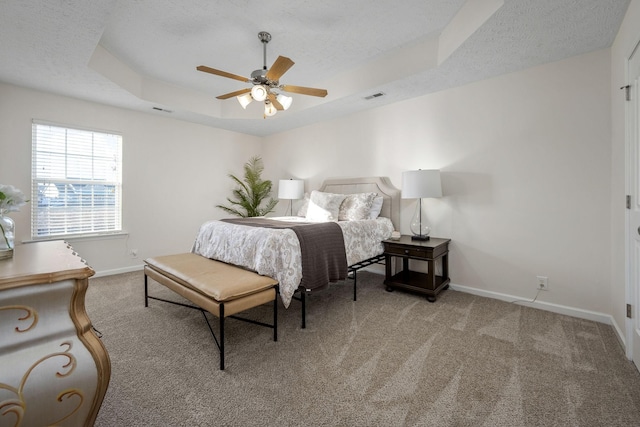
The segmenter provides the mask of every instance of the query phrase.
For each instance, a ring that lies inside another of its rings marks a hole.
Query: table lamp
[[[404,171],[402,177],[402,184],[401,197],[404,199],[420,199],[410,226],[411,232],[413,233],[412,240],[417,240],[424,241],[429,240],[430,226],[422,219],[422,210],[421,203],[423,198],[437,198],[442,197],[442,192],[440,174],[440,170],[416,170],[412,171]]]
[[[290,179],[286,180],[280,180],[278,190],[278,199],[288,199],[290,202],[290,216],[293,216],[292,209],[292,201],[295,199],[302,199],[304,196],[304,180],[299,180]]]

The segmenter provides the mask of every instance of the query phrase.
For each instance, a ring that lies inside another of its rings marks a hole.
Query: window
[[[122,136],[117,134],[70,128],[50,124],[34,122],[32,128],[32,178],[31,201],[31,234],[33,239],[40,239],[108,233],[122,232],[121,220],[122,154]]]

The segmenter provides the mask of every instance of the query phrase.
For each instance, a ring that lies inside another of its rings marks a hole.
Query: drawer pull
[[[410,251],[406,249],[404,251],[405,254],[409,254]]]

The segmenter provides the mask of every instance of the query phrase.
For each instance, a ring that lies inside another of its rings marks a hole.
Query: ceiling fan
[[[197,67],[198,71],[204,72],[253,84],[253,87],[243,89],[215,97],[222,100],[236,97],[244,109],[254,100],[265,103],[265,116],[273,116],[279,110],[287,110],[292,102],[292,98],[281,93],[279,91],[320,97],[324,97],[328,94],[327,90],[307,87],[288,85],[280,85],[279,78],[295,64],[291,59],[283,56],[278,56],[271,68],[267,70],[266,59],[266,47],[271,38],[269,32],[259,32],[258,37],[263,44],[263,68],[253,71],[250,78],[226,72],[202,65]]]

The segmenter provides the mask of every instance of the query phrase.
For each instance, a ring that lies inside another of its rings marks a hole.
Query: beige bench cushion
[[[172,255],[155,257],[146,259],[145,263],[151,268],[190,288],[214,299],[219,302],[223,302],[245,297],[252,294],[271,288],[277,284],[276,280],[238,267],[218,261],[209,259],[193,253],[184,253]]]

